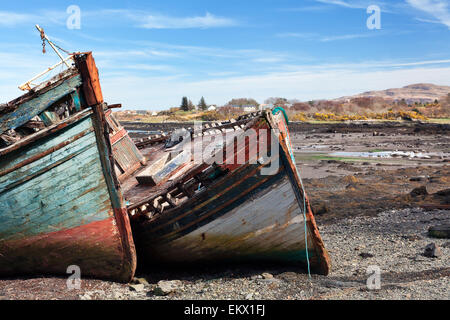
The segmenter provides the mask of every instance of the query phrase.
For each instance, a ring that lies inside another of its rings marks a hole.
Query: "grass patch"
[[[437,118],[435,119],[431,119],[427,122],[433,123],[444,124],[450,124],[450,118]]]

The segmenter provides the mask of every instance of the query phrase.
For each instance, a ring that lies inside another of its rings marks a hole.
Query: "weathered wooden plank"
[[[77,91],[76,91],[71,94],[71,95],[74,106],[76,111],[81,111],[81,101],[80,96]]]
[[[313,240],[315,252],[315,254],[318,258],[316,268],[322,274],[326,275],[329,273],[331,266],[331,261],[320,234],[310,207],[309,201],[303,189],[301,180],[297,173],[297,169],[294,160],[291,156],[292,152],[292,147],[289,132],[285,118],[280,114],[277,116],[273,116],[271,112],[267,112],[265,116],[267,120],[274,129],[278,128],[281,133],[279,137],[280,147],[280,159],[286,169],[286,171],[293,187],[298,202],[306,207],[305,213],[307,220],[307,226]]]
[[[36,178],[40,181],[39,188],[35,188],[31,191],[35,194],[34,201],[30,206],[18,209],[12,208],[3,212],[0,217],[0,239],[19,238],[26,237],[32,235],[66,229],[92,222],[106,219],[112,211],[105,183],[99,173],[99,167],[93,166],[93,170],[88,170],[83,176],[87,178],[88,175],[92,176],[100,181],[101,185],[94,188],[85,185],[78,188],[71,194],[61,192],[57,198],[51,198],[55,192],[54,185],[48,181],[46,173]],[[25,195],[22,193],[12,196],[7,192],[0,196],[0,202],[5,209],[10,206],[4,204],[14,196],[18,202]],[[77,179],[75,180],[66,180],[65,183],[82,185],[82,180]],[[75,171],[74,163],[70,165]],[[32,210],[37,204],[38,208]]]
[[[139,167],[144,158],[140,153],[125,131],[124,135],[121,139],[116,141],[115,143],[111,141],[112,145],[112,150],[114,157],[118,164],[125,174],[129,174],[132,171]]]
[[[19,163],[14,166],[4,170],[0,170],[0,194],[8,184],[12,184],[24,177],[32,175],[52,163],[57,162],[66,157],[69,157],[76,154],[82,150],[90,147],[94,144],[95,140],[92,139],[94,135],[92,131],[87,130],[80,133],[80,135],[76,136],[37,155],[31,158],[29,158]]]
[[[34,142],[45,138],[64,128],[68,127],[73,124],[86,117],[93,112],[89,109],[86,109],[78,113],[65,119],[58,123],[23,138],[14,144],[0,150],[0,160],[6,158],[5,155],[12,153],[19,149],[24,148],[28,145]]]
[[[167,212],[161,217],[151,226],[147,230],[148,238],[157,238],[162,236],[168,240],[176,238],[188,233],[195,229],[200,225],[204,225],[210,220],[215,219],[248,199],[254,193],[256,188],[262,188],[262,184],[270,184],[280,179],[281,175],[261,177],[255,175],[262,168],[255,165],[242,166],[242,167],[234,172],[227,174],[225,178],[219,180],[219,182],[192,197],[187,203],[171,212]],[[175,225],[179,226],[175,232],[174,229]]]
[[[98,70],[95,64],[95,61],[90,51],[83,56],[77,59],[77,66],[81,73],[83,80],[83,88],[84,96],[88,106],[93,106],[98,105],[103,103],[103,99],[102,92],[99,79]]]
[[[28,170],[34,170],[50,165],[62,157],[81,151],[79,154],[65,162],[23,183],[19,186],[0,194],[0,239],[17,239],[39,234],[77,227],[91,222],[104,220],[110,217],[112,209],[106,184],[103,174],[97,147],[95,134],[91,133],[76,141],[73,146],[69,145],[48,156],[28,165]],[[85,128],[86,123],[90,123],[89,119],[85,119],[76,126],[67,130],[73,134],[78,131]],[[2,178],[12,177],[18,173],[12,172]],[[10,179],[3,182],[11,184],[15,182]],[[57,142],[46,141],[50,145]],[[22,203],[26,206],[16,206]],[[58,190],[55,186],[61,186]]]
[[[189,161],[191,160],[189,156],[190,155],[185,153],[187,152],[183,152],[176,156],[164,165],[160,170],[156,172],[152,175],[147,177],[147,181],[146,184],[156,185],[160,183],[164,180],[168,178],[171,174],[175,172]],[[142,180],[142,175],[141,178]]]
[[[263,190],[246,202],[217,219],[187,235],[173,241],[174,245],[181,244],[187,249],[193,249],[197,248],[200,250],[207,247],[223,251],[230,250],[239,250],[244,247],[249,248],[270,250],[281,244],[285,241],[293,242],[304,237],[304,224],[300,209],[288,180],[285,178],[281,183]],[[283,231],[292,224],[301,224],[301,229],[299,233],[287,233]],[[219,243],[213,240],[218,238],[223,238]],[[210,236],[212,240],[212,244],[207,244]],[[195,240],[191,242],[186,239]],[[290,239],[289,235],[294,235]]]
[[[54,232],[50,234],[42,234],[24,239],[3,241],[0,242],[0,271],[2,275],[47,274],[66,274],[67,266],[75,264],[80,267],[84,276],[113,279],[115,280],[128,281],[128,277],[122,277],[120,268],[124,263],[122,253],[116,249],[121,247],[121,239],[116,235],[117,229],[112,218],[70,229]]]
[[[9,113],[0,116],[0,134],[10,129],[15,129],[21,126],[46,109],[58,100],[74,91],[78,87],[81,85],[81,77],[78,75],[66,80],[56,87],[31,100],[25,102],[17,106],[15,110]]]
[[[41,167],[36,170],[30,170],[31,172],[23,174],[22,171],[18,173],[14,182],[5,184],[0,191],[0,193],[3,193],[33,179],[38,176],[53,169],[54,168],[72,159],[87,149],[91,147],[91,145],[88,145],[79,150],[64,157],[47,165]],[[12,173],[15,174],[15,172]]]
[[[92,122],[87,112],[82,119],[77,119],[80,121],[75,124],[70,124],[62,130],[56,133],[54,132],[47,136],[41,138],[38,142],[25,146],[19,150],[13,151],[5,155],[0,157],[0,171],[7,170],[28,159],[32,158],[41,153],[69,140],[81,132],[88,130],[93,128]]]
[[[49,178],[59,181],[59,179],[66,179],[73,174],[77,174],[77,171],[67,170],[67,164],[64,162],[57,166],[53,166]],[[77,155],[77,159],[80,163],[84,163],[85,161],[89,161],[89,159],[95,159],[94,155],[95,155],[96,151],[93,145],[89,148],[86,148],[81,154]],[[22,189],[23,187],[20,185],[8,192],[22,192],[27,191]],[[34,180],[30,180],[28,186],[32,188],[36,187],[37,182]],[[81,173],[78,173],[80,176],[81,179]],[[60,180],[63,181],[65,180]]]
[[[240,235],[255,231],[262,226],[268,226],[276,223],[283,224],[289,221],[296,216],[300,215],[301,211],[294,198],[289,198],[294,195],[288,179],[284,178],[275,184],[261,190],[248,201],[233,209],[223,216],[212,222],[209,227],[202,227],[203,232],[210,232],[209,228],[213,229],[217,224],[230,232],[234,235]],[[303,220],[303,215],[300,219]]]
[[[162,169],[170,158],[170,153],[165,153],[165,154],[148,167],[143,171],[136,176],[137,181],[141,184],[155,185],[155,181],[153,180],[152,176],[162,170]]]
[[[45,126],[49,126],[55,123],[59,120],[54,112],[47,111],[43,111],[43,112],[39,114],[39,118],[44,122]]]
[[[92,106],[93,113],[92,117],[96,135],[98,149],[103,172],[114,213],[115,220],[117,225],[118,233],[121,240],[122,263],[120,271],[122,278],[130,281],[134,274],[137,263],[136,253],[129,219],[126,207],[124,202],[120,184],[114,168],[115,167],[111,144],[109,138],[109,132],[104,113],[103,104]],[[99,83],[95,91],[100,91],[95,94],[98,99],[101,94]],[[91,64],[95,67],[93,59]]]
[[[76,140],[72,141],[73,143],[58,145],[49,149],[42,153],[37,155],[33,158],[27,159],[10,168],[0,171],[0,193],[4,192],[5,189],[10,188],[9,185],[15,184],[21,180],[33,175],[47,167],[51,167],[53,163],[56,163],[65,159],[67,160],[74,156],[95,145],[95,138],[92,132],[88,131]]]
[[[97,170],[99,166],[95,157],[95,149],[91,149],[83,154],[86,159],[76,158],[78,164],[82,163],[86,166],[89,166],[89,172],[85,168],[75,171],[69,169],[75,164],[70,161],[54,168],[48,177],[53,183],[62,186],[56,190],[49,184],[42,185],[40,179],[34,179],[30,181],[25,185],[21,185],[16,188],[9,190],[10,197],[6,200],[6,204],[12,210],[27,210],[31,213],[33,209],[40,208],[40,204],[34,200],[40,197],[40,193],[47,194],[46,199],[51,202],[61,199],[61,202],[54,202],[61,206],[70,200],[70,197],[65,197],[65,193],[76,192],[85,192],[94,188],[103,180],[98,180],[94,173],[89,175],[92,170]],[[66,185],[64,181],[79,181],[79,183],[74,183]],[[61,170],[65,170],[65,172],[57,173]],[[15,197],[20,194],[23,197]],[[79,190],[85,188],[84,190]]]

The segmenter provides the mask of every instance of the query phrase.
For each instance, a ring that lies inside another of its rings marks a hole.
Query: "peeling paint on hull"
[[[76,265],[80,267],[82,276],[92,276],[104,278],[109,278],[113,275],[120,275],[122,266],[122,256],[120,252],[121,243],[118,234],[114,218],[109,218],[104,220],[73,228],[16,240],[0,241],[0,269],[3,275],[28,274],[66,274],[68,265]]]
[[[82,275],[125,281],[129,281],[134,273],[135,264],[129,258],[123,246],[123,233],[128,233],[131,241],[131,234],[125,209],[114,208],[110,196],[104,174],[91,114],[48,137],[2,157],[0,163],[0,231],[0,275],[25,274],[65,274],[69,265],[80,265]],[[43,153],[43,157],[35,157],[36,161],[25,161]],[[7,169],[22,163],[26,164],[12,170]]]
[[[182,262],[201,260],[211,260],[234,259],[241,260],[258,258],[265,259],[300,261],[304,260],[304,220],[293,193],[292,188],[285,175],[282,180],[275,184],[269,185],[248,197],[241,205],[233,208],[225,208],[225,213],[221,216],[185,235],[172,241],[155,244],[146,254],[156,261],[160,260]],[[313,243],[310,238],[308,243]],[[310,255],[314,256],[312,250]]]
[[[265,120],[254,122],[254,130],[276,128],[280,130],[279,145],[279,170],[271,175],[264,175],[260,172],[266,164],[245,164],[227,163],[223,165],[230,172],[181,205],[166,212],[156,219],[148,221],[132,220],[132,227],[138,254],[148,264],[215,261],[271,260],[306,264],[306,248],[308,252],[309,260],[313,271],[328,275],[331,264],[314,220],[306,195],[301,188],[301,184],[295,172],[295,165],[289,154],[289,134],[282,118],[276,116]],[[250,151],[248,145],[241,145],[234,148],[234,154],[230,159],[235,158],[239,152],[248,155]],[[307,234],[307,246],[305,242],[305,227]]]

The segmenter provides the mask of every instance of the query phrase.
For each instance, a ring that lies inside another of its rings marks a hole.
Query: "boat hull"
[[[256,163],[252,164],[248,162],[242,165],[234,163],[224,163],[223,168],[229,171],[227,175],[194,196],[178,207],[164,213],[157,219],[145,222],[131,219],[132,227],[138,254],[147,264],[201,262],[260,260],[292,262],[306,265],[307,260],[314,271],[323,274],[329,274],[330,262],[311,212],[307,198],[303,202],[303,191],[295,176],[292,160],[286,147],[287,128],[282,127],[279,143],[275,146],[279,149],[278,167],[274,174],[267,175],[264,171],[272,164]],[[262,120],[255,124],[254,128],[257,133],[262,129],[278,128],[278,123],[272,119],[271,126],[267,120]],[[249,155],[250,153],[248,144],[234,149]]]
[[[86,111],[84,116],[77,121],[47,136],[3,156],[0,160],[0,275],[48,274],[67,274],[67,268],[72,265],[79,266],[82,277],[87,276],[111,279],[119,281],[128,281],[133,277],[136,261],[134,246],[126,210],[121,207],[118,193],[111,184],[111,177],[107,172],[108,153],[104,149],[105,142],[99,122],[99,112]]]

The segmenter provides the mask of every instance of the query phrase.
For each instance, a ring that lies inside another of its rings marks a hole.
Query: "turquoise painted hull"
[[[68,266],[79,266],[82,278],[88,276],[128,282],[134,275],[136,259],[128,218],[119,187],[115,183],[111,168],[111,152],[105,128],[104,108],[102,104],[88,105],[75,92],[82,92],[82,87],[94,74],[80,74],[59,82],[52,88],[37,96],[25,95],[25,102],[18,101],[15,111],[1,115],[0,130],[17,128],[39,114],[41,119],[50,121],[47,128],[5,149],[0,149],[0,275],[49,274],[67,274]],[[75,104],[74,114],[62,121],[58,121],[53,125],[50,118],[44,116],[43,111],[64,96],[72,98]],[[82,95],[91,94],[86,88]]]

